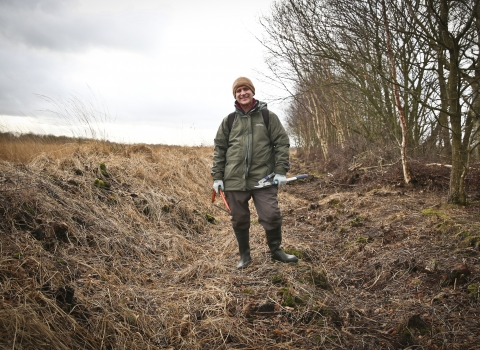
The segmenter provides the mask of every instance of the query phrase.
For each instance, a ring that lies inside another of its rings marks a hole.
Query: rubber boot
[[[281,227],[271,230],[266,230],[266,236],[268,245],[270,249],[273,260],[275,260],[286,263],[293,262],[295,263],[298,262],[298,258],[294,255],[290,255],[285,253],[280,247],[281,246],[282,238]]]
[[[247,267],[251,261],[250,251],[249,238],[249,230],[247,229],[245,230],[234,230],[235,234],[238,244],[240,256],[240,260],[238,264],[236,266],[237,269],[242,269]]]

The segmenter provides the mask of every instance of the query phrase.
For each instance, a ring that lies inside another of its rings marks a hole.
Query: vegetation
[[[451,165],[448,202],[463,205],[468,201],[464,182],[469,170],[471,158],[480,159],[480,99],[478,95],[480,80],[478,72],[480,43],[479,36],[480,21],[478,0],[470,1],[367,0],[363,1],[298,0],[274,2],[271,13],[260,20],[267,34],[261,39],[268,52],[267,62],[270,68],[269,78],[290,92],[291,101],[287,118],[289,130],[298,147],[325,163],[334,162],[340,153],[351,162],[351,166],[364,166],[363,154],[373,152],[379,166],[401,161],[403,169],[403,182],[409,184],[411,176],[408,161],[410,157]]]
[[[300,258],[299,264],[284,264],[272,262],[256,215],[252,212],[251,241],[253,263],[244,271],[235,270],[238,251],[227,213],[211,204],[211,149],[144,145],[125,145],[97,141],[4,135],[0,152],[0,349],[212,349],[307,349],[358,349],[362,348],[401,349],[406,347],[441,348],[473,348],[480,341],[478,330],[480,259],[478,243],[480,196],[471,198],[469,207],[442,205],[448,185],[448,169],[435,169],[411,162],[416,176],[411,188],[401,187],[402,171],[400,164],[384,169],[324,173],[307,159],[292,155],[292,173],[316,173],[306,180],[289,184],[280,191],[279,200],[284,217],[284,249]],[[480,172],[474,168],[466,181],[470,193],[480,193]]]

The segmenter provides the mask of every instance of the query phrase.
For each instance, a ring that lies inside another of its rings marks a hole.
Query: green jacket
[[[273,172],[285,175],[289,169],[289,138],[279,119],[273,112],[269,111],[269,120],[268,131],[260,110],[267,108],[267,103],[257,101],[253,108],[246,114],[236,104],[236,115],[230,132],[228,126],[228,116],[224,118],[217,132],[214,142],[214,149],[213,164],[211,173],[214,180],[224,180],[225,191],[242,191],[254,189],[254,187],[260,179]]]

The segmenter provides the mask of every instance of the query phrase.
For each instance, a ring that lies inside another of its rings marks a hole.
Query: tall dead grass
[[[6,161],[0,162],[0,207],[2,239],[1,244],[0,292],[3,296],[0,321],[0,347],[20,349],[40,348],[133,349],[162,348],[202,348],[199,336],[206,343],[219,344],[223,341],[218,328],[225,328],[226,306],[233,297],[221,287],[223,280],[218,280],[218,274],[227,271],[227,267],[218,262],[224,254],[231,255],[231,249],[221,252],[212,243],[213,236],[234,249],[232,238],[221,234],[221,224],[212,230],[206,214],[220,214],[210,204],[210,179],[209,172],[211,149],[140,145],[130,146],[91,142],[79,144],[37,146],[35,157],[27,163]],[[196,318],[208,320],[203,327],[197,324]],[[96,186],[95,179],[103,181],[109,187]]]
[[[59,156],[66,151],[77,144],[84,142],[81,140],[76,140],[64,137],[44,136],[28,134],[15,135],[11,133],[0,133],[0,160],[18,163],[28,163],[37,156],[42,153]]]
[[[36,96],[45,101],[50,105],[49,109],[43,111],[55,117],[58,122],[68,129],[70,136],[77,138],[84,138],[103,141],[108,140],[108,131],[109,127],[114,121],[104,100],[98,96],[90,88],[90,96],[87,98],[78,94],[72,94],[68,97],[63,99],[59,98],[54,98],[43,95]]]
[[[211,181],[210,172],[212,148],[203,148],[113,144],[99,141],[66,142],[37,143],[35,150],[25,150],[25,159],[16,155],[0,162],[0,296],[0,349],[207,349],[235,347],[291,348],[295,331],[280,339],[262,326],[262,321],[250,321],[249,316],[257,312],[262,318],[263,309],[254,305],[264,304],[286,322],[280,304],[267,298],[256,299],[251,290],[258,289],[278,299],[268,276],[281,274],[286,282],[296,278],[292,267],[285,265],[272,265],[262,230],[253,217],[251,242],[258,267],[247,275],[233,269],[239,254],[227,214],[211,205]],[[288,237],[283,244],[288,246]]]

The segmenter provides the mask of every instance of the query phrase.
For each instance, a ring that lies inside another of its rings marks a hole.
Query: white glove
[[[222,180],[214,180],[213,189],[217,192],[215,193],[219,194],[219,189],[224,189],[224,185]]]
[[[278,187],[280,187],[286,184],[287,183],[287,179],[285,175],[277,174],[276,174],[273,180],[273,182],[277,183]]]

